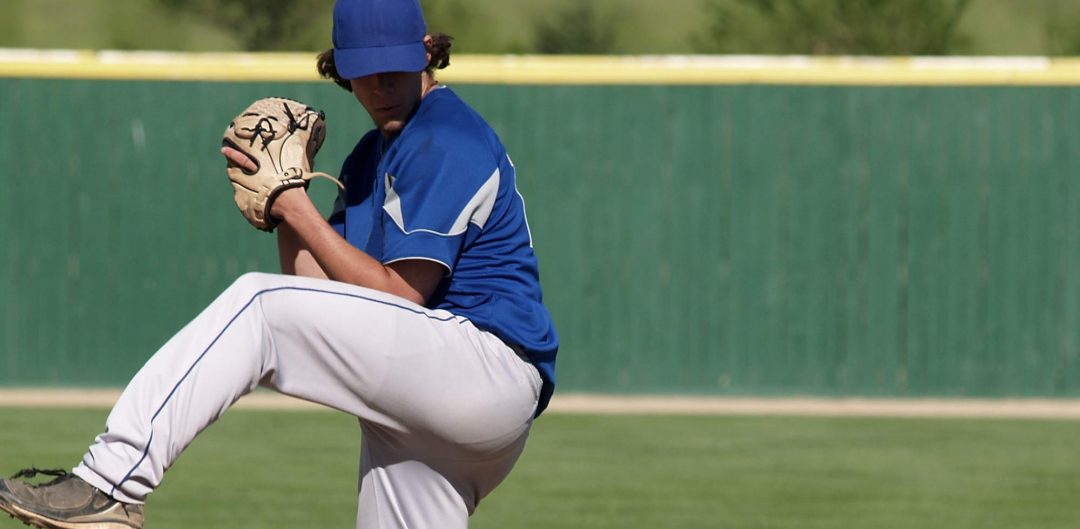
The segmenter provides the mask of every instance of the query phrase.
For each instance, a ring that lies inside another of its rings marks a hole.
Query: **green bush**
[[[716,53],[827,54],[839,55],[942,55],[952,53],[963,39],[956,29],[971,0],[704,0],[703,7],[708,27],[696,40],[697,51]]]

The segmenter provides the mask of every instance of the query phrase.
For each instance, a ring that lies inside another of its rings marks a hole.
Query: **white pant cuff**
[[[118,489],[114,490],[114,486],[84,464],[80,463],[81,464],[73,469],[72,473],[85,481],[89,484],[118,501],[129,504],[143,504],[144,500],[137,500],[127,495],[122,491]]]

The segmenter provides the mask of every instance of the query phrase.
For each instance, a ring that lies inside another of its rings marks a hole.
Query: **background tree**
[[[955,52],[964,39],[958,32],[958,24],[971,0],[704,0],[704,9],[708,27],[694,42],[698,51],[712,53],[833,54],[862,55],[943,55]]]
[[[330,28],[315,23],[321,19],[329,19],[328,15],[332,10],[333,0],[156,0],[171,11],[201,19],[234,35],[243,50],[252,51],[272,51],[306,49],[314,50],[323,49],[330,45]]]
[[[452,54],[475,53],[485,53],[497,49],[499,44],[492,34],[491,28],[496,25],[489,10],[475,0],[421,0],[429,33],[446,33],[454,38]]]
[[[614,52],[616,43],[618,16],[600,12],[594,3],[590,1],[571,2],[554,11],[548,18],[540,18],[533,27],[534,39],[534,52],[542,54],[605,54]]]
[[[1074,11],[1070,12],[1065,12],[1061,10],[1059,5],[1055,3],[1049,6],[1044,27],[1044,44],[1048,55],[1062,55],[1073,56],[1080,55],[1080,15]]]
[[[449,33],[455,37],[455,53],[538,53],[538,39],[549,49],[572,51],[610,48],[612,54],[762,53],[806,53],[837,48],[836,42],[864,41],[869,28],[857,16],[860,11],[881,9],[881,13],[860,14],[864,20],[879,21],[886,31],[900,36],[900,46],[890,46],[883,54],[915,49],[918,53],[935,53],[944,46],[918,46],[924,34],[946,20],[947,53],[971,55],[1080,55],[1080,3],[1076,0],[981,0],[959,3],[955,0],[870,2],[863,0],[776,0],[764,3],[739,0],[579,0],[576,8],[586,13],[586,21],[569,17],[571,25],[559,21],[558,13],[575,12],[570,0],[517,0],[497,3],[490,0],[422,0],[431,30]],[[309,52],[329,47],[333,0],[259,1],[250,18],[243,3],[229,0],[0,0],[0,48],[125,49],[192,51],[283,50]],[[601,42],[585,45],[564,43],[572,40]],[[837,26],[842,38],[826,38]],[[297,21],[283,28],[281,20]],[[857,53],[845,48],[836,53]]]

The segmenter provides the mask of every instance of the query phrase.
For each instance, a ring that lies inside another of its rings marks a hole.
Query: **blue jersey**
[[[430,308],[443,309],[463,317],[511,345],[520,348],[539,371],[543,382],[537,416],[546,407],[554,388],[554,371],[558,340],[551,317],[543,304],[537,263],[526,218],[523,200],[515,186],[515,168],[497,136],[480,116],[447,87],[437,87],[423,98],[417,111],[397,137],[389,141],[376,129],[365,135],[345,161],[341,173],[347,191],[338,200],[329,222],[348,242],[385,264],[413,258],[441,263],[447,274],[427,303]]]

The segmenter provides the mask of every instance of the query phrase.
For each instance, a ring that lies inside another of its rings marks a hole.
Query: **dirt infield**
[[[552,400],[549,413],[576,414],[655,414],[678,415],[768,415],[858,417],[940,417],[1080,420],[1080,400],[1020,399],[985,400],[957,399],[752,398],[596,395],[592,394],[559,394]],[[119,390],[105,389],[0,389],[0,407],[47,408],[110,408],[119,396]],[[275,410],[319,410],[324,408],[314,404],[268,392],[259,391],[244,397],[236,405],[236,409]]]

